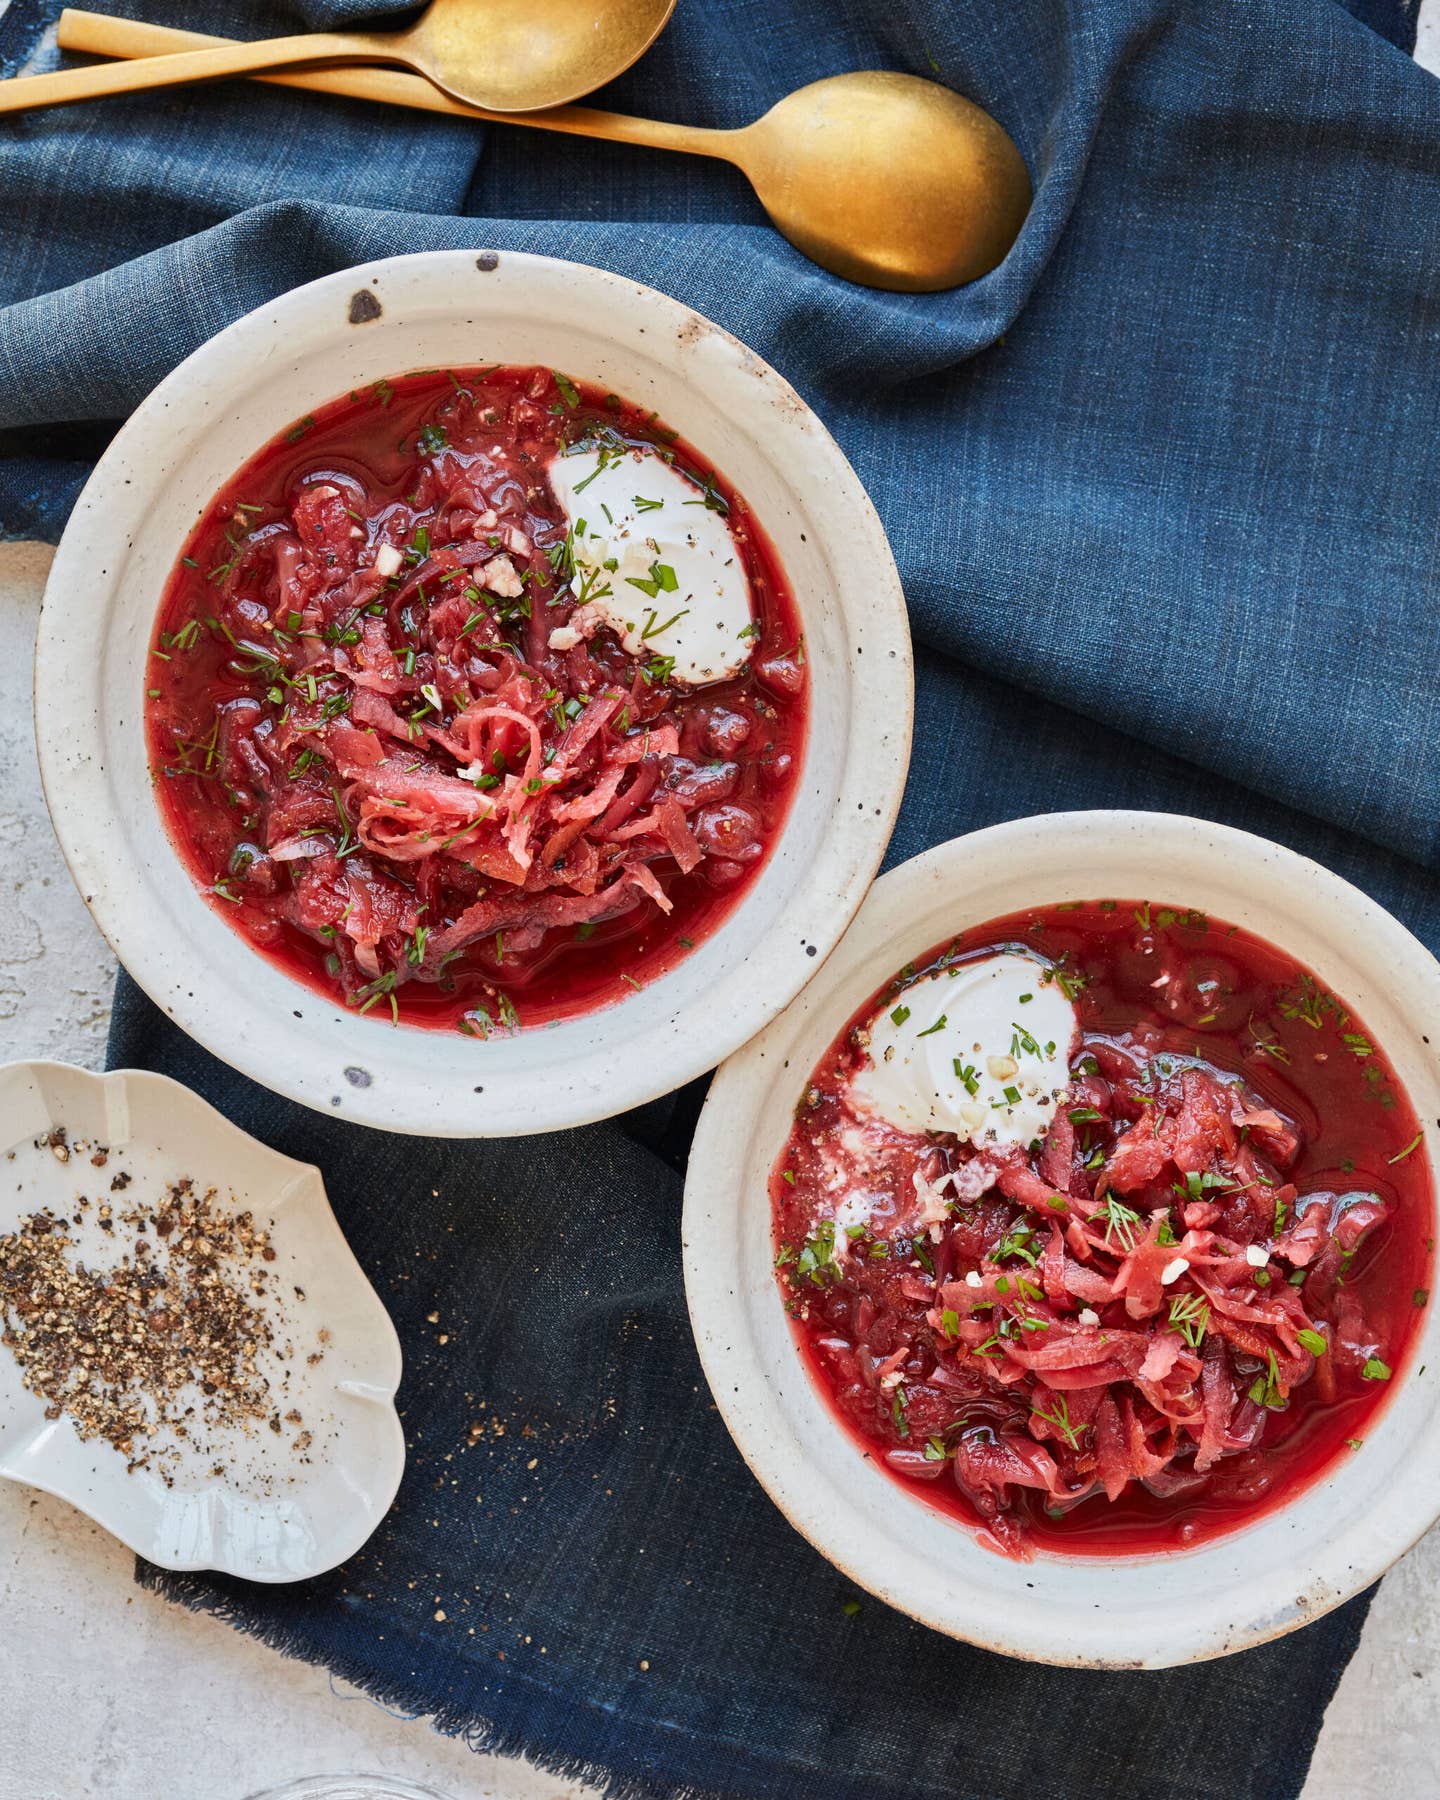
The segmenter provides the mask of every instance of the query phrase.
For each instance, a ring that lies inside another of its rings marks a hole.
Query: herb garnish
[[[651,564],[648,578],[626,577],[627,584],[636,588],[648,597],[653,598],[662,592],[672,592],[678,590],[678,579],[671,565],[657,561]]]
[[[1190,1294],[1172,1299],[1169,1308],[1169,1323],[1192,1349],[1199,1349],[1209,1325],[1209,1305],[1200,1295]]]
[[[1133,1251],[1139,1235],[1140,1225],[1140,1215],[1119,1201],[1107,1190],[1105,1198],[1103,1215],[1106,1220],[1105,1239],[1108,1244],[1113,1234],[1127,1254]]]
[[[1071,1422],[1068,1407],[1068,1402],[1063,1394],[1055,1394],[1053,1411],[1049,1411],[1037,1404],[1032,1404],[1032,1415],[1043,1419],[1059,1431],[1072,1450],[1079,1450],[1079,1441],[1077,1433]],[[1080,1426],[1081,1430],[1089,1430],[1088,1426]]]

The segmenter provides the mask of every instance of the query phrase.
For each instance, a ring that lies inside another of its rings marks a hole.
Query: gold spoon
[[[1000,263],[1019,233],[1031,201],[1031,183],[1020,153],[1000,125],[979,107],[932,82],[901,74],[865,72],[830,77],[796,91],[748,127],[730,131],[691,127],[576,107],[508,116],[499,122],[713,157],[733,163],[747,175],[776,227],[802,252],[831,272],[865,285],[899,291],[937,291],[976,279]],[[60,16],[57,42],[66,50],[140,59],[227,40],[67,8]],[[276,85],[367,99],[455,116],[491,118],[491,112],[457,103],[416,78],[386,70],[363,68],[260,77]]]
[[[398,64],[417,72],[454,99],[504,113],[554,106],[597,89],[627,69],[648,49],[670,17],[676,0],[433,0],[415,24],[403,31],[383,33],[314,33],[263,41],[196,40],[213,45],[132,65],[116,64],[16,78],[0,83],[0,114],[297,65],[334,62]]]

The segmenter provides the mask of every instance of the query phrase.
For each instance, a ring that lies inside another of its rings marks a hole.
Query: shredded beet
[[[163,603],[147,705],[151,754],[173,835],[197,881],[252,941],[354,1007],[479,1032],[557,1017],[610,1000],[670,967],[731,910],[777,836],[792,792],[803,733],[806,674],[794,608],[772,553],[737,494],[650,416],[547,370],[508,368],[424,374],[380,383],[301,422],[239,473],[198,525]],[[637,444],[656,451],[693,481],[694,505],[727,513],[754,602],[752,662],[731,679],[689,689],[667,657],[628,653],[610,628],[565,631],[575,611],[572,528],[545,479],[546,464],[566,447],[596,447],[618,459]]]
[[[1020,1149],[903,1132],[863,1109],[849,1082],[868,1054],[868,1024],[914,976],[893,984],[858,1013],[813,1075],[772,1182],[778,1276],[808,1360],[843,1420],[899,1476],[948,1501],[993,1547],[1022,1557],[1041,1547],[1112,1552],[1194,1543],[1290,1496],[1340,1456],[1359,1453],[1366,1424],[1404,1359],[1428,1291],[1434,1200],[1417,1122],[1381,1050],[1337,999],[1275,948],[1199,915],[1098,902],[995,922],[926,960],[922,970],[1023,943],[1061,970],[1081,1023],[1068,1089],[1045,1139]]]

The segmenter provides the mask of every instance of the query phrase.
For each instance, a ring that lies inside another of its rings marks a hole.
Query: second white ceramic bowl
[[[966,1530],[862,1458],[806,1374],[774,1279],[768,1178],[811,1070],[852,1012],[908,960],[968,928],[1034,905],[1113,896],[1193,906],[1245,927],[1290,952],[1353,1007],[1384,1048],[1423,1122],[1432,1170],[1440,1143],[1440,965],[1418,941],[1366,895],[1310,860],[1256,837],[1204,821],[1167,815],[1106,811],[1026,818],[956,839],[891,871],[876,884],[833,957],[792,1006],[718,1073],[691,1151],[683,1220],[686,1292],[703,1365],[720,1412],[755,1474],[793,1524],[856,1583],[936,1629],[1004,1654],[1072,1666],[1154,1668],[1238,1651],[1310,1622],[1372,1582],[1440,1516],[1440,1308],[1428,1308],[1418,1344],[1362,1449],[1288,1505],[1241,1530],[1187,1552],[1129,1558],[1041,1556],[1022,1564],[982,1550]]]
[[[504,1135],[570,1126],[639,1104],[709,1069],[755,1033],[798,992],[839,938],[879,864],[903,791],[910,741],[913,675],[902,592],[880,521],[852,469],[814,414],[774,370],[715,324],[655,291],[593,268],[536,256],[452,251],[388,259],[315,281],[245,316],[192,354],[148,397],[112,443],[78,502],[54,560],[41,617],[36,660],[36,726],[47,801],[74,880],[120,959],[156,1002],[209,1049],[253,1078],[304,1103],[380,1127],[438,1135]],[[159,597],[188,532],[215,491],[265,442],[310,408],[378,378],[409,369],[491,362],[555,366],[655,409],[736,485],[776,544],[802,614],[811,681],[809,738],[792,813],[761,875],[723,926],[672,972],[607,1009],[508,1040],[481,1042],[359,1015],[304,988],[250,948],[197,894],[165,833],[150,788],[140,711]]]

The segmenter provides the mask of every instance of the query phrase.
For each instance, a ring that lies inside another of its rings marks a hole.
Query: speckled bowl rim
[[[1229,1654],[1270,1640],[1314,1620],[1371,1584],[1440,1517],[1440,1306],[1430,1305],[1410,1357],[1358,1452],[1275,1513],[1196,1549],[1125,1558],[1043,1555],[1021,1564],[984,1551],[964,1527],[905,1490],[860,1455],[815,1389],[792,1338],[773,1275],[767,1178],[808,1073],[853,1010],[904,963],[954,933],[1027,906],[1115,895],[1197,906],[1289,949],[1353,1006],[1386,1050],[1422,1121],[1433,1176],[1440,1151],[1440,1075],[1433,1046],[1440,1045],[1440,964],[1404,927],[1361,891],[1306,857],[1248,833],[1179,815],[1096,810],[1024,819],[977,831],[914,858],[880,878],[822,973],[780,1017],[722,1067],[712,1085],[690,1155],[682,1228],[686,1292],[697,1348],[717,1406],[750,1468],[795,1528],[859,1586],[941,1632],[1010,1656],[1074,1667],[1153,1669]]]
[[[330,275],[257,308],[202,345],[147,397],[111,444],[80,497],[52,564],[37,635],[36,726],[43,786],[62,851],[83,898],[123,964],[157,1004],[208,1049],[253,1079],[307,1105],[390,1130],[459,1137],[519,1134],[578,1125],[648,1101],[711,1068],[789,1003],[835,945],[879,866],[904,789],[913,707],[912,657],[903,594],[881,522],[853,470],[813,412],[771,367],[714,323],[655,290],[587,265],[516,253],[445,251],[384,259]],[[207,456],[232,472],[273,432],[331,395],[397,369],[481,359],[551,363],[597,380],[621,366],[659,393],[683,394],[695,412],[665,408],[686,437],[700,418],[750,469],[726,468],[783,551],[812,655],[812,728],[796,797],[777,844],[734,914],[671,972],[599,1012],[511,1039],[476,1043],[448,1032],[391,1028],[315,994],[253,951],[196,893],[169,840],[152,829],[148,775],[136,758],[143,672],[162,577],[179,554],[184,530],[164,536],[154,512],[185,499],[192,520],[215,490],[193,461]],[[248,434],[236,416],[264,381],[266,431]],[[772,508],[754,491],[757,479],[775,486]],[[565,361],[542,348],[586,345]]]

